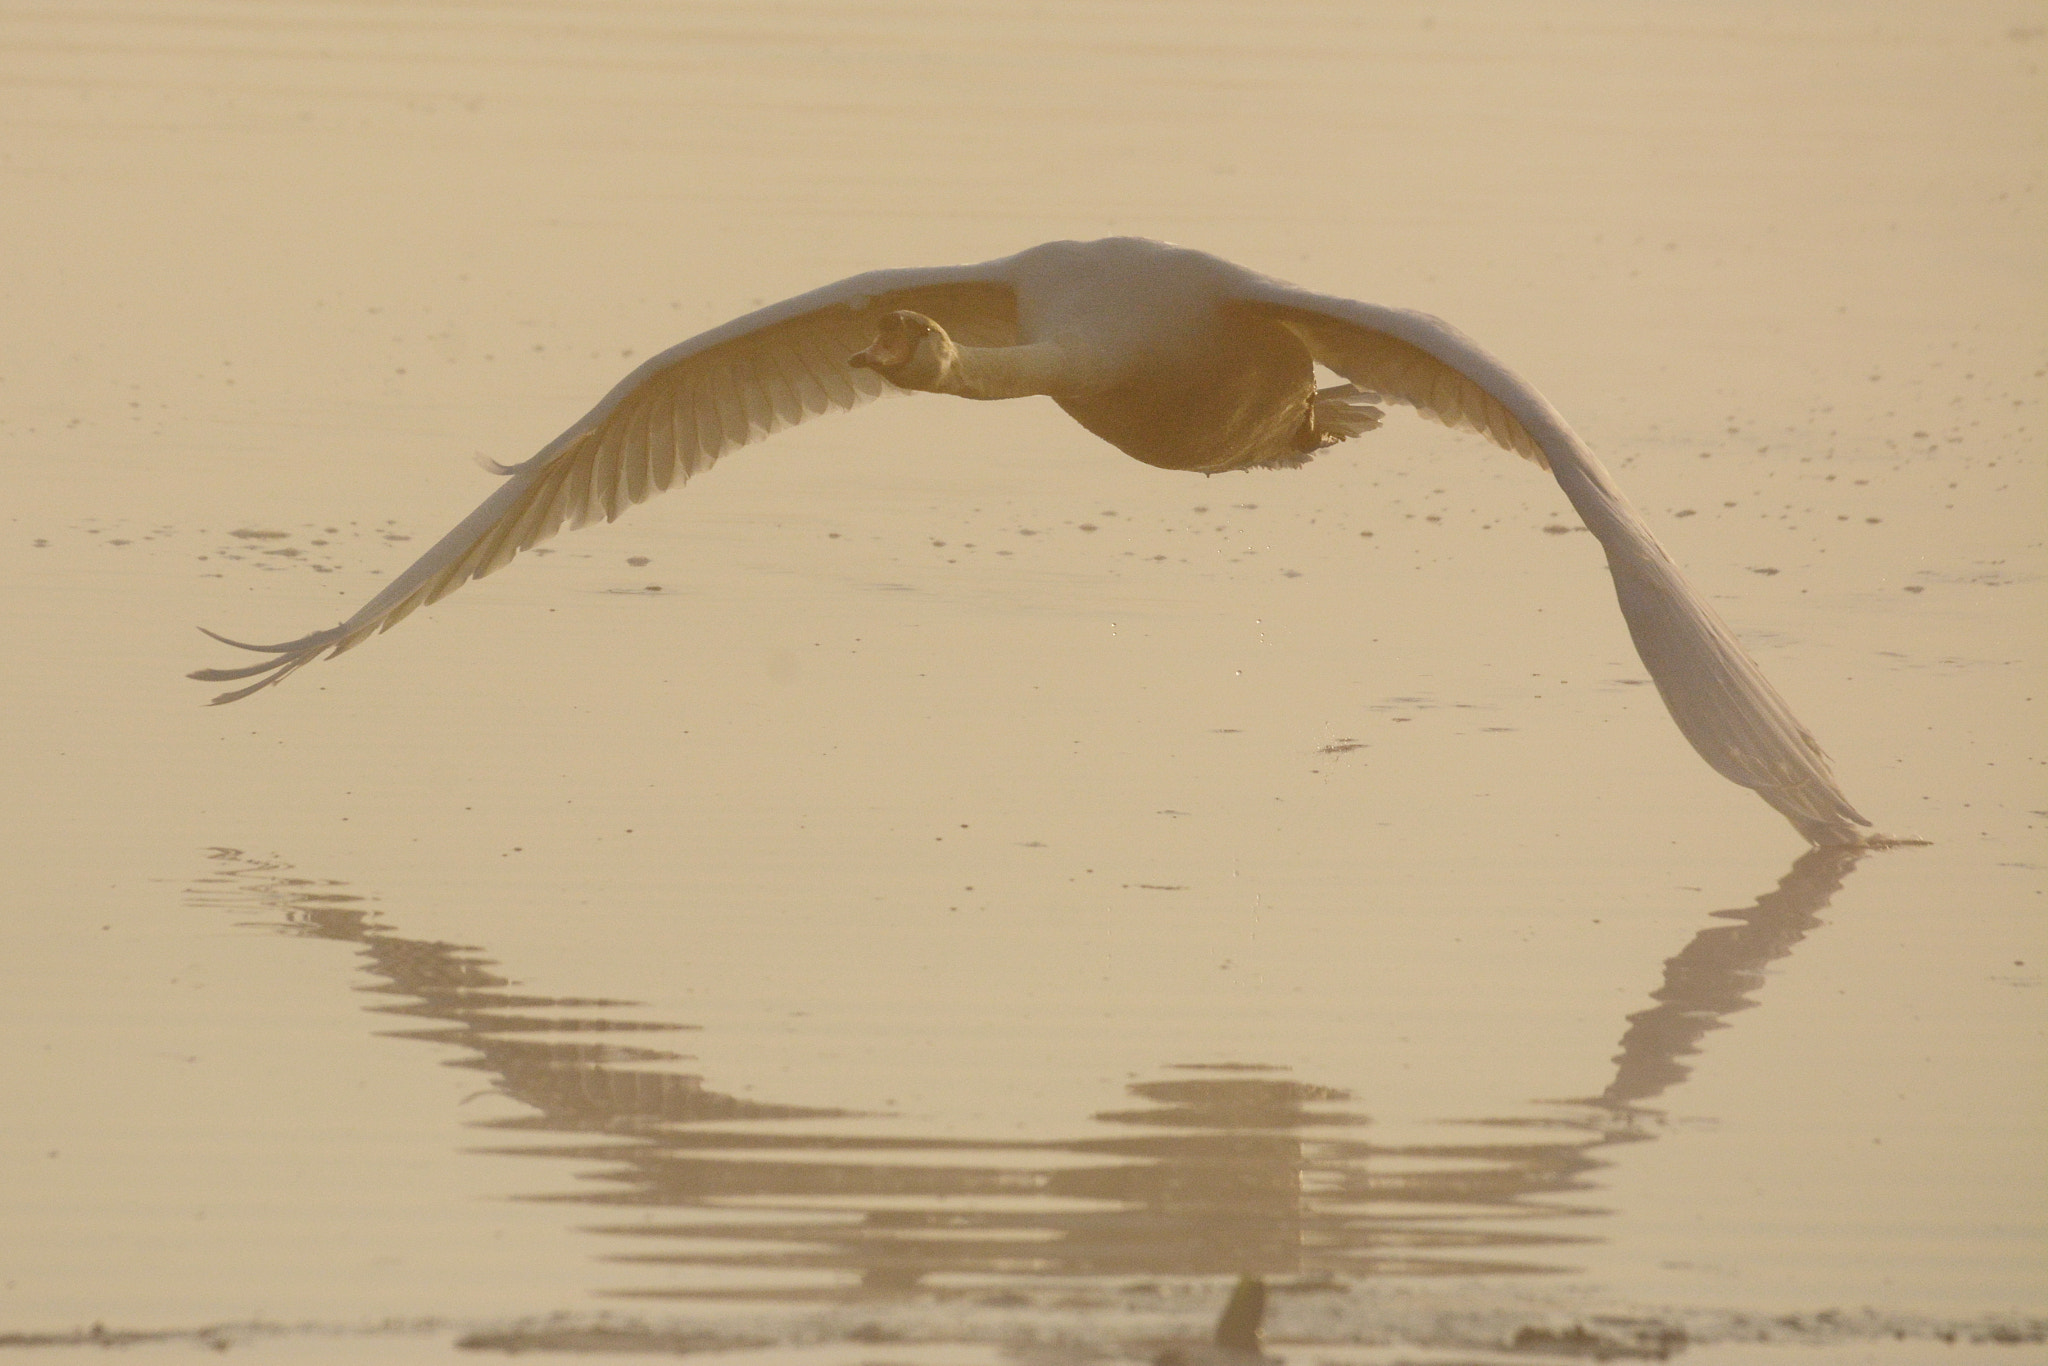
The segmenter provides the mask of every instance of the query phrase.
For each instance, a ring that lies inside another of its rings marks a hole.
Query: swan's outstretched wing
[[[616,518],[625,509],[705,469],[727,452],[814,416],[855,407],[891,389],[881,377],[846,362],[875,339],[875,319],[895,309],[912,309],[935,319],[960,341],[974,345],[1010,345],[1017,340],[1015,295],[1002,276],[1003,261],[978,266],[874,272],[840,282],[742,317],[654,356],[618,384],[596,407],[529,460],[500,471],[507,479],[497,491],[388,586],[341,625],[274,645],[251,645],[206,632],[224,643],[272,656],[251,666],[194,672],[200,681],[258,680],[212,699],[218,705],[270,686],[324,653],[338,654],[471,580],[492,572],[563,527]]]
[[[1862,843],[1868,823],[1838,789],[1825,755],[1707,602],[1691,588],[1599,461],[1540,394],[1450,325],[1428,315],[1320,295],[1253,277],[1235,305],[1276,318],[1300,336],[1316,361],[1351,381],[1446,425],[1468,428],[1550,469],[1583,521],[1603,545],[1630,634],[1667,708],[1690,743],[1725,778],[1755,790],[1814,844]]]

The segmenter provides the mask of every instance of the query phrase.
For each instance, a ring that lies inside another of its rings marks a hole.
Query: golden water
[[[1624,5],[325,4],[0,5],[0,464],[10,493],[0,545],[8,1117],[0,1150],[0,1331],[688,1309],[1014,1303],[1265,1274],[1277,1284],[1344,1284],[1354,1305],[1454,1286],[1456,1303],[1978,1316],[2048,1308],[2042,1004],[2043,35],[2036,6]],[[989,258],[1047,238],[1165,236],[1323,290],[1438,312],[1529,375],[1588,438],[1832,753],[1857,804],[1930,848],[1807,859],[1780,818],[1697,763],[1643,681],[1597,555],[1547,477],[1475,440],[1404,418],[1297,471],[1193,479],[1130,463],[1040,402],[895,401],[782,436],[611,526],[577,533],[277,691],[219,710],[181,672],[227,660],[192,627],[277,639],[337,621],[491,488],[469,459],[527,456],[650,352],[757,305],[866,268]]]

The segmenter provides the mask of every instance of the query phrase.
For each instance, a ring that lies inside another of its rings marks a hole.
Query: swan
[[[1422,313],[1314,293],[1199,251],[1141,238],[1050,242],[980,265],[871,271],[774,304],[703,333],[647,360],[538,454],[512,467],[489,462],[504,484],[403,573],[341,624],[278,644],[256,645],[205,632],[224,644],[270,656],[247,667],[199,670],[189,676],[208,682],[256,680],[212,699],[228,703],[274,685],[323,654],[337,655],[556,533],[621,512],[779,429],[901,389],[988,400],[1047,395],[1088,431],[1150,466],[1205,473],[1300,466],[1327,446],[1374,429],[1390,401],[1450,427],[1469,429],[1548,470],[1604,549],[1624,618],[1643,662],[1681,733],[1720,775],[1759,794],[1814,845],[1865,844],[1868,824],[1838,788],[1825,755],[1707,602],[1691,588],[1602,464],[1539,392],[1446,322]],[[1348,382],[1317,390],[1317,363]]]

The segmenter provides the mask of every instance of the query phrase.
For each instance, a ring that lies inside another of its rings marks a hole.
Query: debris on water
[[[1666,1361],[1686,1347],[1690,1339],[1683,1329],[1653,1320],[1594,1318],[1589,1325],[1577,1322],[1562,1330],[1525,1325],[1515,1333],[1509,1345],[1511,1350],[1572,1358],[1589,1358],[1599,1361],[1624,1360]]]
[[[1268,1295],[1263,1280],[1256,1275],[1243,1275],[1239,1280],[1218,1319],[1211,1343],[1168,1346],[1154,1357],[1155,1366],[1261,1366],[1279,1360],[1263,1354],[1260,1335]]]

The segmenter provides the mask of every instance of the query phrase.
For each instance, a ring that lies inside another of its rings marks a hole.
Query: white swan
[[[549,537],[561,527],[606,518],[704,469],[725,453],[810,417],[855,406],[898,386],[985,400],[1046,394],[1086,428],[1148,465],[1205,472],[1303,464],[1320,448],[1378,425],[1375,397],[1410,406],[1429,419],[1472,430],[1550,470],[1606,553],[1624,617],[1644,663],[1682,733],[1715,770],[1756,791],[1814,844],[1861,844],[1867,824],[1838,789],[1823,753],[1708,604],[1692,590],[1597,459],[1538,392],[1449,325],[1423,314],[1311,293],[1200,252],[1140,239],[1048,243],[983,265],[869,272],[731,321],[649,359],[531,460],[499,470],[506,483],[400,576],[341,625],[271,646],[214,638],[274,657],[244,668],[199,670],[194,679],[257,681],[214,698],[227,703],[276,683],[323,653],[338,654]],[[1317,392],[1311,363],[1319,363],[1352,383]]]

